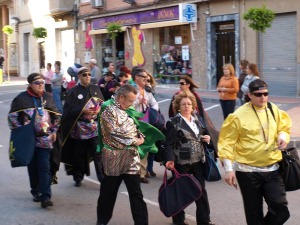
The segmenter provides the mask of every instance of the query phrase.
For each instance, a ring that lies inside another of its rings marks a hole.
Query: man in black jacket
[[[90,174],[90,170],[89,165],[90,161],[94,160],[97,175],[100,182],[102,178],[101,159],[100,154],[96,152],[98,141],[98,135],[97,120],[101,105],[104,100],[99,87],[91,83],[91,72],[85,67],[81,67],[78,72],[78,76],[80,83],[72,88],[69,92],[64,106],[61,125],[62,139],[62,160],[65,164],[67,175],[72,175],[77,187],[81,186],[81,182],[85,173],[88,177]]]

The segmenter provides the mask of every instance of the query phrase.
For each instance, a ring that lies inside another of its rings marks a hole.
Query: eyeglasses
[[[264,96],[268,96],[269,94],[269,92],[266,92],[262,93],[252,93],[253,95],[257,97],[261,97],[263,95]]]
[[[185,85],[187,84],[183,82],[179,82],[179,85]]]
[[[35,81],[33,82],[32,83],[32,84],[37,85],[41,85],[45,84],[45,81]]]
[[[136,75],[143,78],[147,78],[148,77],[141,74]]]
[[[91,73],[82,73],[82,77],[91,76]]]

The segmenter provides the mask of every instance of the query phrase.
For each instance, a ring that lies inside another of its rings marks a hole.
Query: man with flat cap
[[[31,191],[34,202],[41,202],[41,207],[45,208],[53,205],[51,198],[51,184],[52,178],[50,162],[50,157],[53,150],[57,135],[56,134],[60,121],[61,114],[59,113],[57,108],[50,93],[44,91],[44,86],[45,82],[41,74],[37,73],[33,73],[28,76],[27,80],[29,84],[26,91],[22,92],[12,100],[11,108],[8,115],[8,122],[11,130],[18,128],[25,125],[29,124],[31,120],[34,120],[34,133],[31,134],[35,136],[35,149],[31,161],[27,167],[29,176]]]
[[[68,93],[64,106],[61,125],[62,143],[62,150],[61,161],[65,163],[67,175],[72,175],[76,187],[79,187],[85,175],[90,176],[90,169],[89,164],[93,159],[98,179],[100,182],[102,178],[101,155],[96,152],[98,141],[98,127],[97,123],[100,107],[103,101],[103,97],[99,87],[91,83],[91,72],[85,67],[81,67],[78,72],[79,84],[73,87]]]
[[[287,221],[290,215],[287,205],[288,205],[283,179],[279,169],[279,163],[282,159],[282,153],[290,140],[291,120],[287,113],[281,110],[274,103],[268,103],[268,86],[262,79],[256,79],[249,84],[249,91],[248,95],[250,101],[239,108],[227,117],[222,126],[219,137],[218,146],[218,156],[223,161],[226,174],[225,179],[228,184],[237,188],[237,181],[239,185],[243,199],[247,225],[282,225]],[[263,198],[268,206],[268,210],[266,214],[263,213]]]
[[[91,82],[92,84],[96,84],[97,85],[101,77],[101,72],[97,65],[97,60],[95,59],[90,59],[89,66],[91,74]]]

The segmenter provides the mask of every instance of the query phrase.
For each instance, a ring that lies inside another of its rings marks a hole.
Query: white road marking
[[[144,201],[148,204],[158,207],[159,207],[159,204],[157,202],[144,198]],[[96,184],[100,185],[100,182],[98,181],[85,176],[84,179],[93,183]],[[185,217],[190,220],[192,221],[196,221],[196,217],[193,216],[188,214],[185,214]],[[128,196],[128,192],[120,192],[123,194],[127,196]],[[0,146],[1,148],[1,144]]]
[[[93,183],[96,184],[100,185],[100,182],[98,181],[85,176],[84,179]]]
[[[158,102],[159,103],[163,103],[164,102],[172,100],[170,99],[165,99]]]
[[[206,110],[206,111],[217,107],[221,105],[218,104],[216,105],[214,105],[210,107],[204,109]]]
[[[144,198],[144,201],[149,204],[154,206],[159,207],[159,204],[157,202]],[[194,216],[187,214],[185,214],[185,217],[189,219],[189,220],[196,221],[196,218]],[[127,196],[128,196],[128,192],[120,192],[123,194]]]
[[[6,99],[8,100],[4,100],[0,101],[0,104],[7,102],[9,102],[13,100],[14,99]]]
[[[5,146],[1,145],[0,145],[1,148]]]

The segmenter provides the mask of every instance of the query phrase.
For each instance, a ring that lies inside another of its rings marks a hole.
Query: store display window
[[[105,35],[102,40],[102,67],[103,69],[102,73],[104,74],[108,71],[107,67],[108,68],[110,62],[113,62],[113,52],[112,48],[113,48],[112,44],[112,40],[107,36],[109,35]],[[124,33],[121,33],[117,36],[116,41],[116,71],[115,71],[118,75],[119,68],[123,65],[125,64],[124,57]]]
[[[153,50],[154,72],[154,76],[161,78],[162,82],[166,82],[167,83],[177,81],[181,75],[192,75],[191,55],[191,51],[190,46],[191,40],[190,25],[182,25],[180,26],[165,27],[154,29],[154,41]]]

